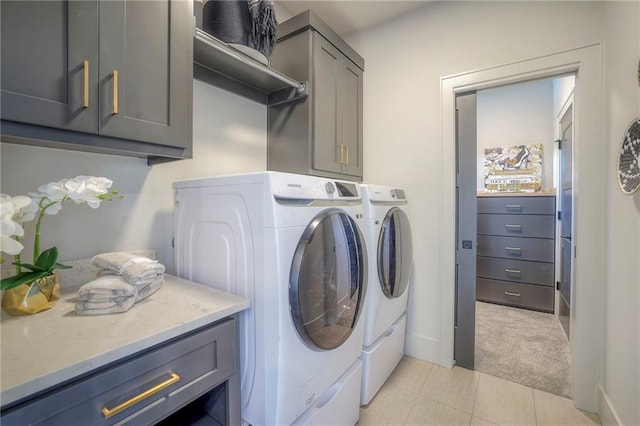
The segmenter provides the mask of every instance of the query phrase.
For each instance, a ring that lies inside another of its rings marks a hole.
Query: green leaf
[[[64,265],[56,262],[53,269],[69,269],[73,268],[72,266]]]
[[[47,270],[38,266],[26,263],[14,262],[11,264],[16,265],[28,269],[35,272],[44,272]]]
[[[34,280],[51,274],[47,272],[24,272],[19,274],[12,277],[7,278],[0,281],[0,288],[3,290],[8,290],[30,282]]]
[[[53,270],[58,256],[58,251],[57,247],[52,247],[44,251],[39,255],[37,260],[35,261],[35,265],[49,272]]]

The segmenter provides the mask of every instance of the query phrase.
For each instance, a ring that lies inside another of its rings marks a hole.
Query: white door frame
[[[574,234],[574,273],[575,291],[571,305],[571,343],[574,403],[579,408],[593,412],[597,411],[597,390],[603,333],[603,284],[605,280],[605,255],[606,153],[603,135],[603,106],[602,45],[600,43],[545,56],[480,70],[444,77],[441,80],[443,186],[442,190],[441,263],[442,302],[441,307],[440,366],[453,367],[455,283],[455,219],[456,215],[455,194],[456,174],[455,159],[455,99],[456,93],[572,73],[576,74],[574,98],[574,137]]]

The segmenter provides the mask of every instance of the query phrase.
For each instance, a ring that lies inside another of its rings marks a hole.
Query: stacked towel
[[[101,254],[94,257],[91,263],[101,269],[97,272],[98,278],[82,286],[78,291],[79,299],[75,309],[79,315],[97,315],[124,312],[131,308],[133,304],[137,303],[153,294],[161,288],[164,282],[164,265],[145,257],[119,252]]]
[[[76,303],[75,310],[79,315],[98,315],[125,312],[131,308],[136,301],[136,288],[132,285],[126,282],[120,276],[104,276],[83,285],[78,291],[79,301]]]
[[[119,252],[99,254],[92,259],[91,263],[105,271],[100,273],[114,273],[122,276],[128,282],[134,285],[145,285],[150,283],[163,276],[165,269],[164,265],[146,257]]]

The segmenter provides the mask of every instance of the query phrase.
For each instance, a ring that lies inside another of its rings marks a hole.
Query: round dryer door
[[[408,218],[404,211],[398,208],[392,208],[387,214],[383,222],[378,242],[377,256],[378,262],[378,275],[382,290],[387,298],[395,298],[401,296],[409,285],[412,259],[412,239],[410,226]]]
[[[289,300],[294,323],[299,335],[312,349],[330,350],[339,346],[348,339],[358,319],[363,301],[366,269],[366,258],[360,232],[354,220],[348,215],[338,210],[328,210],[317,216],[308,226],[303,234],[295,252],[290,277],[290,287]]]

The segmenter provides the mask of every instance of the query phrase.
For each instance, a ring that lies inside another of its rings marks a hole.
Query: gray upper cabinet
[[[281,24],[279,28],[279,41],[270,63],[273,68],[298,80],[308,82],[308,98],[290,97],[283,100],[270,95],[268,141],[268,169],[361,181],[363,173],[362,162],[362,96],[364,60],[322,21],[308,11]]]
[[[98,6],[96,2],[64,1],[2,1],[0,5],[1,23],[1,61],[2,65],[1,82],[1,93],[2,119],[84,132],[95,132],[98,127],[98,101],[96,96],[98,85],[98,35],[96,30],[98,26]]]
[[[190,157],[192,140],[193,2],[164,0],[147,1],[133,0],[49,1],[2,1],[2,141],[144,157],[173,159]]]

